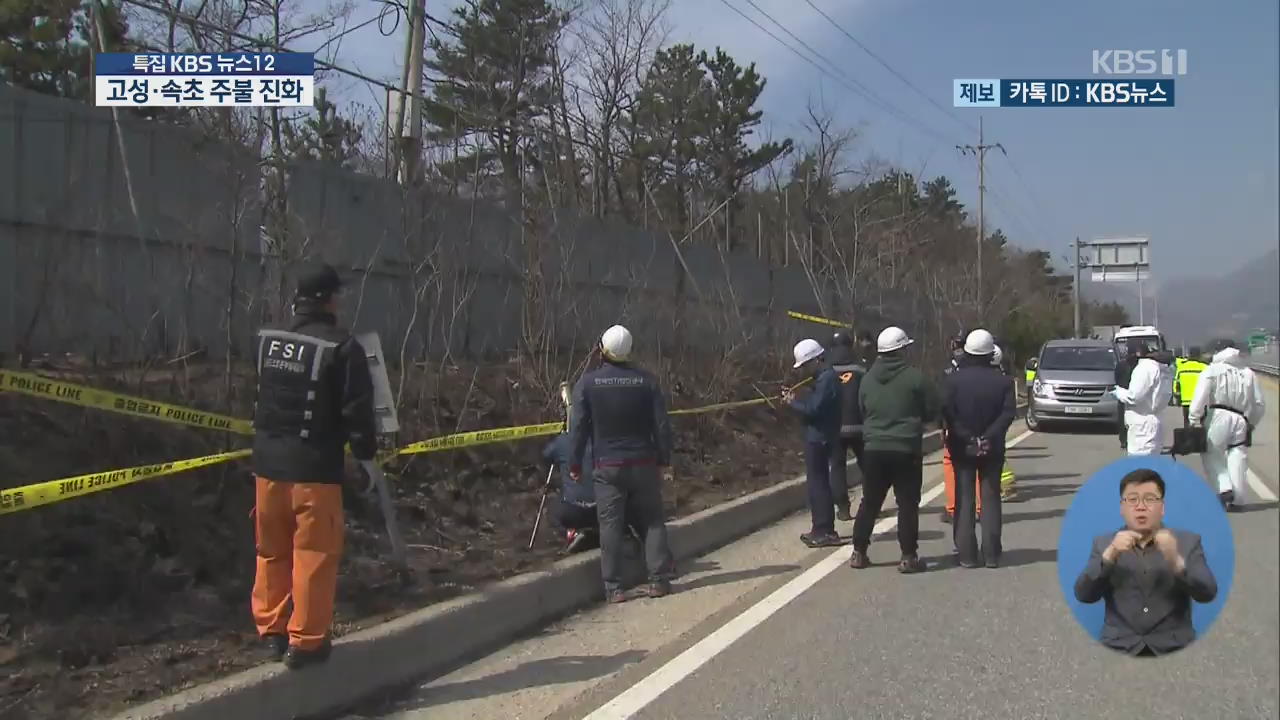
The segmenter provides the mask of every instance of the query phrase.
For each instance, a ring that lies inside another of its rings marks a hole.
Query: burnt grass
[[[247,464],[231,463],[136,484],[0,517],[0,719],[99,717],[267,661],[252,626],[248,600],[254,572],[253,487]],[[556,561],[561,549],[545,516],[534,551],[525,551],[545,478],[538,455],[547,438],[402,457],[393,466],[397,513],[409,550],[411,574],[407,581],[389,564],[389,548],[377,503],[350,487],[345,494],[348,528],[339,587],[335,634],[340,636]],[[147,421],[0,392],[0,488],[88,473],[202,455],[247,446],[247,438]],[[799,422],[781,407],[761,406],[674,418],[676,482],[663,490],[670,518],[688,515],[791,477],[803,469]],[[412,402],[402,400],[399,444],[450,432],[556,420],[555,388],[544,389],[513,362],[424,372]],[[219,367],[148,373],[146,383],[87,371],[47,373],[71,381],[214,410],[227,385]],[[672,409],[750,397],[757,392],[749,382],[736,392],[689,392],[697,378],[672,381]],[[236,406],[247,407],[253,380],[243,369],[231,385]]]

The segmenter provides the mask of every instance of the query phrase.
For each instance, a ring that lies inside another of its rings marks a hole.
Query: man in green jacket
[[[863,415],[864,440],[863,497],[854,523],[850,567],[860,569],[871,565],[867,553],[875,523],[890,489],[894,491],[898,516],[898,539],[901,551],[900,572],[915,573],[926,569],[918,554],[919,507],[922,488],[922,442],[925,420],[934,416],[936,403],[932,392],[921,371],[907,364],[903,351],[913,342],[901,328],[889,327],[880,333],[877,343],[878,357],[859,388],[859,402]]]

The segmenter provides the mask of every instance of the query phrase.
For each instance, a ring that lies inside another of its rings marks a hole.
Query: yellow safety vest
[[[1036,373],[1032,370],[1025,370],[1025,381],[1029,389],[1034,380]]]
[[[1175,363],[1176,372],[1175,381],[1179,399],[1182,406],[1191,406],[1199,376],[1208,366],[1200,361],[1178,358]]]
[[[1011,468],[1006,465],[1002,471],[1001,480],[1000,484],[1002,489],[1006,489],[1015,484],[1015,476]]]

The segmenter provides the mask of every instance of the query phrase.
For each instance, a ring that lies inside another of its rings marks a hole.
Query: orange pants
[[[944,444],[943,453],[944,482],[946,497],[946,513],[954,515],[956,503],[955,482],[955,474],[948,447]],[[975,481],[976,512],[981,514],[981,500],[980,483]]]
[[[257,551],[255,584],[252,593],[252,612],[259,635],[287,634],[291,645],[303,650],[313,650],[321,646],[329,634],[333,618],[338,571],[344,540],[344,519],[341,486],[335,484],[280,482],[256,476],[255,532]],[[292,599],[292,614],[287,613]]]

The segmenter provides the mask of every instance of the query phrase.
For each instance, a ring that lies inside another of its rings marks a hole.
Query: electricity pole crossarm
[[[985,152],[991,149],[998,149],[1007,156],[1007,152],[1001,143],[986,144],[984,135],[983,120],[980,115],[979,134],[979,140],[977,145],[957,145],[956,148],[963,154],[976,156],[978,160],[978,187],[979,191],[978,204],[977,261],[976,278],[976,303],[980,318],[983,312],[983,246],[985,242],[984,198],[985,192]]]

